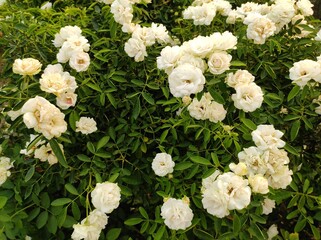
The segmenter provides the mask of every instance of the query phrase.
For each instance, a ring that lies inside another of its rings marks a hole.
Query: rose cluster
[[[157,43],[162,44],[174,43],[171,37],[170,37],[166,28],[163,24],[153,23],[152,22],[151,27],[142,26],[133,22],[133,5],[139,3],[150,3],[150,0],[119,0],[103,1],[99,1],[107,4],[111,4],[111,12],[113,15],[116,22],[122,25],[122,31],[133,35],[131,37],[125,44],[124,49],[128,56],[133,57],[136,62],[143,61],[146,56],[148,56],[146,48],[153,45],[157,42]]]
[[[97,183],[95,188],[91,193],[91,199],[92,203],[96,209],[90,212],[88,216],[79,223],[73,225],[74,230],[71,236],[72,240],[79,240],[83,239],[98,240],[102,229],[104,229],[108,222],[108,217],[109,216],[105,215],[110,213],[119,206],[120,201],[121,197],[120,189],[116,183],[106,182],[101,183]]]
[[[85,37],[81,35],[82,31],[78,26],[66,26],[61,28],[59,33],[55,34],[55,38],[53,41],[54,47],[60,48],[57,57],[58,62],[65,63],[69,62],[70,67],[74,69],[78,72],[86,71],[90,64],[90,57],[88,53],[90,45]]]
[[[229,69],[230,63],[232,57],[227,52],[228,50],[236,48],[237,38],[230,32],[227,31],[222,33],[216,32],[208,36],[199,36],[191,40],[185,42],[180,46],[174,46],[172,47],[168,46],[162,49],[159,57],[157,57],[157,67],[162,70],[163,70],[168,74],[169,88],[173,96],[178,97],[190,96],[191,94],[195,94],[203,90],[205,83],[205,78],[203,74],[208,68],[212,74],[217,75],[222,73]],[[203,59],[207,59],[207,62]]]
[[[247,38],[253,40],[255,44],[264,44],[267,38],[280,32],[283,28],[288,26],[290,23],[294,24],[299,20],[301,24],[307,24],[305,17],[313,15],[313,4],[308,0],[276,0],[272,5],[264,4],[260,4],[252,2],[243,3],[240,7],[233,9],[230,3],[224,0],[208,0],[210,1],[195,0],[190,7],[187,8],[183,13],[184,19],[192,19],[195,25],[210,25],[217,13],[219,13],[223,16],[226,16],[226,23],[230,24],[234,24],[238,21],[242,21],[247,26]],[[299,26],[301,33],[296,34],[296,37],[306,37],[310,32]]]

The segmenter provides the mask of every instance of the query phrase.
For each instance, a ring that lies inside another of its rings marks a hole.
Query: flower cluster
[[[183,13],[184,19],[193,19],[194,25],[210,25],[217,13],[227,17],[225,21],[229,24],[235,24],[237,20],[242,21],[247,26],[247,38],[254,40],[254,44],[264,44],[267,38],[275,34],[280,32],[283,27],[288,26],[289,22],[293,24],[299,20],[301,21],[300,24],[307,24],[305,17],[313,15],[313,4],[308,0],[276,0],[272,5],[264,4],[260,4],[252,2],[243,3],[240,7],[233,9],[230,3],[224,0],[211,0],[205,1],[195,0],[190,7],[187,8]],[[303,29],[300,26],[301,33],[296,35],[299,37],[306,37],[310,32]]]
[[[203,74],[208,67],[211,73],[215,75],[221,74],[229,69],[230,63],[232,57],[225,51],[236,48],[237,38],[230,32],[227,31],[222,33],[216,32],[208,36],[199,36],[191,40],[185,42],[180,46],[174,46],[172,47],[168,46],[162,49],[159,57],[157,57],[157,67],[162,70],[163,70],[169,75],[168,78],[170,91],[174,97],[182,97],[191,95],[202,91],[205,84],[205,78]],[[206,63],[204,59],[207,59],[207,65]]]
[[[187,108],[189,112],[190,115],[194,118],[198,120],[205,120],[207,119],[212,122],[217,123],[218,121],[222,121],[225,119],[227,111],[224,109],[223,105],[214,101],[210,93],[205,93],[199,101],[197,98],[194,98],[190,105]]]
[[[13,162],[10,161],[10,158],[2,156],[1,158],[0,156],[0,186],[4,183],[11,174],[12,173],[8,170],[13,167]]]
[[[321,56],[319,57],[318,57],[317,61],[315,61],[307,59],[299,61],[294,63],[292,68],[290,68],[289,72],[289,76],[290,78],[293,82],[294,83],[302,88],[309,83],[310,80],[313,80],[317,82],[317,83],[321,83]]]
[[[72,240],[79,240],[83,239],[98,240],[102,229],[104,229],[108,222],[108,217],[106,214],[110,213],[119,206],[120,198],[121,198],[120,189],[117,184],[109,182],[102,183],[97,183],[95,188],[91,193],[91,199],[92,203],[96,209],[90,212],[89,216],[88,216],[79,223],[73,225],[74,230],[71,236]]]
[[[56,105],[62,109],[67,109],[70,107],[75,105],[77,98],[77,94],[74,93],[77,87],[77,83],[76,82],[75,77],[71,76],[68,72],[64,72],[61,64],[56,64],[52,65],[50,64],[45,68],[43,73],[39,81],[41,90],[56,95]]]
[[[293,174],[288,166],[289,160],[287,153],[283,148],[285,146],[285,142],[281,138],[284,134],[280,131],[275,129],[273,125],[259,125],[256,130],[252,131],[252,139],[256,146],[252,146],[248,148],[244,148],[238,155],[239,162],[236,166],[234,163],[230,164],[230,169],[238,174],[247,176],[253,192],[264,194],[269,193],[269,186],[275,189],[283,188],[284,189],[291,183],[292,179],[291,175]],[[238,170],[243,168],[243,171]]]
[[[164,220],[165,225],[171,229],[174,230],[185,229],[192,225],[192,220],[194,215],[190,207],[189,206],[189,200],[186,196],[182,199],[178,199],[172,198],[164,199],[164,203],[161,208],[161,215]]]
[[[59,33],[55,34],[55,38],[53,41],[54,47],[60,48],[57,57],[58,62],[63,63],[69,62],[70,67],[74,69],[78,72],[86,71],[90,64],[90,57],[88,53],[90,45],[85,37],[81,35],[82,30],[77,26],[68,26],[61,28]]]
[[[35,131],[41,133],[49,140],[55,137],[60,137],[62,133],[64,133],[67,129],[67,124],[64,119],[65,114],[60,111],[57,107],[44,98],[39,96],[30,99],[22,106],[21,111],[23,115],[23,120],[27,128],[34,128]]]
[[[251,73],[246,70],[238,70],[234,73],[229,73],[225,81],[226,81],[227,85],[235,89],[236,93],[232,95],[232,99],[236,108],[243,110],[245,112],[252,112],[261,107],[263,100],[263,93],[261,88],[253,82],[255,78]]]
[[[152,22],[151,27],[142,26],[133,22],[133,5],[137,3],[149,3],[152,1],[140,0],[114,0],[110,1],[99,1],[107,4],[111,4],[111,12],[113,15],[116,22],[122,25],[122,31],[133,35],[131,37],[125,44],[124,49],[128,56],[133,57],[136,62],[142,62],[146,56],[148,56],[146,48],[156,43],[163,44],[174,43],[171,37],[170,37],[166,28],[163,24],[153,23]]]
[[[202,180],[202,202],[203,206],[210,214],[219,218],[222,218],[228,215],[230,210],[240,210],[246,207],[250,204],[251,194],[251,190],[248,184],[248,180],[244,179],[236,174],[232,172],[228,172],[221,174],[217,169],[212,175]]]

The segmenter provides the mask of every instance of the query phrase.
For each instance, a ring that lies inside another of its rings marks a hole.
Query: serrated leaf
[[[68,165],[64,155],[60,147],[55,139],[51,139],[49,142],[52,149],[59,162],[63,167],[68,168]]]

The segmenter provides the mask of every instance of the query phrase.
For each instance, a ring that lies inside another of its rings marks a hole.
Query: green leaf
[[[214,236],[213,236],[207,232],[203,230],[195,228],[194,227],[193,232],[198,239],[207,240],[213,240],[214,238]]]
[[[233,66],[246,66],[246,63],[245,63],[241,61],[235,60],[236,61],[231,61],[230,65]]]
[[[76,202],[72,202],[72,207],[71,205],[72,213],[73,215],[76,220],[79,220],[81,216],[81,213],[79,207]]]
[[[48,217],[48,212],[46,211],[42,212],[41,212],[39,216],[37,218],[36,225],[38,229],[42,228],[47,223]]]
[[[132,117],[135,119],[137,119],[138,115],[139,116],[141,109],[140,101],[139,97],[138,97],[135,102],[133,108],[132,113]]]
[[[253,131],[258,127],[249,119],[243,118],[239,119],[241,120],[243,124],[251,130]]]
[[[261,230],[258,226],[257,224],[253,223],[253,225],[252,223],[248,229],[249,233],[254,236],[258,238],[259,239],[266,239],[266,238]]]
[[[163,131],[160,137],[160,144],[163,143],[167,136],[169,131],[169,129],[165,129],[167,130]]]
[[[150,93],[142,92],[142,95],[143,97],[149,104],[154,105],[155,105],[155,102],[151,94]]]
[[[55,234],[57,232],[57,228],[58,226],[56,217],[54,215],[50,215],[47,225],[48,230],[50,233]]]
[[[131,226],[136,225],[142,222],[144,220],[140,218],[129,218],[131,219],[127,219],[124,223],[125,223],[125,225]]]
[[[310,227],[312,231],[313,235],[316,240],[320,240],[321,236],[320,235],[320,230],[316,227],[314,225],[310,224]]]
[[[95,154],[96,151],[94,146],[92,142],[87,142],[87,148],[91,153]]]
[[[57,199],[52,202],[51,203],[52,206],[62,206],[71,202],[72,200],[69,198],[60,198],[58,199]]]
[[[207,159],[200,156],[190,156],[190,158],[193,162],[204,165],[212,165],[210,161]]]
[[[110,136],[105,136],[103,137],[98,141],[96,149],[98,150],[103,147],[107,144],[110,138]]]
[[[239,217],[235,214],[233,217],[233,232],[234,234],[238,234],[240,232],[241,228],[241,222]]]
[[[146,219],[149,219],[149,217],[146,211],[143,207],[139,207],[139,211],[142,216]]]
[[[295,140],[299,132],[301,124],[301,121],[300,120],[296,120],[292,125],[290,133],[290,137],[291,141]]]
[[[8,198],[4,196],[0,196],[0,209],[2,209],[5,205],[8,199]]]
[[[180,171],[185,170],[193,166],[194,164],[190,162],[183,162],[181,163],[177,163],[174,168],[176,170]]]
[[[287,143],[286,144],[284,147],[285,150],[294,155],[299,156],[300,156],[299,152],[293,147]]]
[[[108,180],[110,182],[114,183],[118,177],[119,175],[119,173],[116,173],[111,176],[110,177]]]
[[[121,232],[121,228],[113,228],[111,229],[107,232],[106,239],[111,240],[116,240],[118,239]]]
[[[161,225],[161,226],[158,230],[154,236],[154,238],[155,240],[159,240],[163,239],[163,236],[166,230],[166,229],[165,225]]]
[[[65,184],[65,187],[68,192],[74,195],[79,195],[79,194],[77,190],[74,186],[69,183]]]
[[[307,220],[305,219],[307,218],[303,218],[297,222],[294,228],[294,229],[295,232],[299,232],[303,230],[305,228]]]
[[[55,139],[51,139],[49,142],[52,149],[59,162],[63,167],[68,168],[68,165],[64,155],[56,140]]]
[[[295,97],[296,96],[297,96],[300,91],[301,90],[299,86],[295,85],[291,91],[290,92],[287,98],[287,101],[289,101]]]
[[[25,176],[24,181],[27,182],[31,179],[35,172],[35,165],[32,165],[27,172]]]
[[[87,84],[86,82],[86,86],[90,87],[90,88],[99,92],[102,92],[101,88],[96,84],[88,82]]]
[[[91,162],[91,159],[87,156],[83,154],[78,154],[77,157],[78,159],[84,162]]]
[[[221,96],[219,92],[218,93],[215,89],[211,90],[213,89],[209,90],[209,91],[211,95],[215,102],[216,101],[217,103],[224,104],[225,104],[225,99]]]
[[[111,93],[106,93],[106,95],[109,101],[116,110],[117,107],[117,102]]]

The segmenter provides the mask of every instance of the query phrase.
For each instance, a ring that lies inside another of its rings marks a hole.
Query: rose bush
[[[0,179],[0,239],[92,239],[320,239],[321,223],[321,189],[319,185],[321,168],[321,131],[320,122],[321,92],[320,83],[321,63],[320,20],[313,18],[312,4],[307,0],[246,1],[242,0],[177,0],[167,1],[145,0],[106,0],[92,1],[78,0],[45,2],[41,0],[0,0],[0,16],[1,86],[0,90],[1,118]]]

